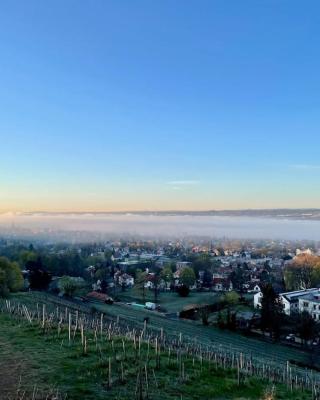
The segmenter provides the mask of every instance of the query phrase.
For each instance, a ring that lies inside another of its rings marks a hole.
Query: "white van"
[[[151,310],[155,310],[156,308],[156,304],[152,302],[146,302],[145,304],[145,308]]]

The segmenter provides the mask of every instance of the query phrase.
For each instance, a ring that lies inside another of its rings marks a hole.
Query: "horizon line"
[[[80,211],[64,210],[59,211],[41,210],[33,210],[0,211],[0,215],[12,213],[13,214],[110,214],[151,213],[194,213],[217,212],[226,212],[261,211],[284,211],[282,210],[291,211],[320,211],[320,207],[277,207],[273,208],[230,208],[222,209],[194,209],[182,210],[184,209],[157,210],[153,209],[149,210],[119,210],[111,211],[106,210],[102,211],[84,210]]]

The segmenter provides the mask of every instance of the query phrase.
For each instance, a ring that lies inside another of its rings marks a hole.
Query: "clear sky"
[[[0,210],[93,210],[210,209],[292,207],[320,207],[320,2],[295,0],[163,0],[159,1],[105,0],[59,0],[49,1],[1,0],[0,17]]]

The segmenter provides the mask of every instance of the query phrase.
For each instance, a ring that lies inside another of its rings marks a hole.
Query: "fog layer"
[[[180,237],[194,235],[216,237],[247,238],[267,238],[300,240],[298,239],[320,240],[320,221],[309,221],[247,217],[188,216],[164,216],[128,214],[118,215],[109,214],[103,215],[86,214],[80,215],[26,215],[4,214],[0,216],[0,228],[5,229],[17,230],[21,228],[39,232],[43,230],[48,231],[75,231],[98,232],[112,234],[135,234],[154,237],[176,236]]]

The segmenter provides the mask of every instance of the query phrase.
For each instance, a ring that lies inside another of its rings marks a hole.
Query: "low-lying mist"
[[[175,216],[140,215],[134,214],[58,214],[53,215],[43,214],[11,214],[0,214],[0,230],[20,231],[19,229],[27,229],[37,233],[46,232],[64,231],[95,232],[120,235],[122,234],[139,235],[151,237],[174,237],[197,236],[207,236],[215,238],[226,237],[244,239],[248,238],[300,240],[320,240],[320,221],[297,220],[253,217],[199,216],[181,215]]]

